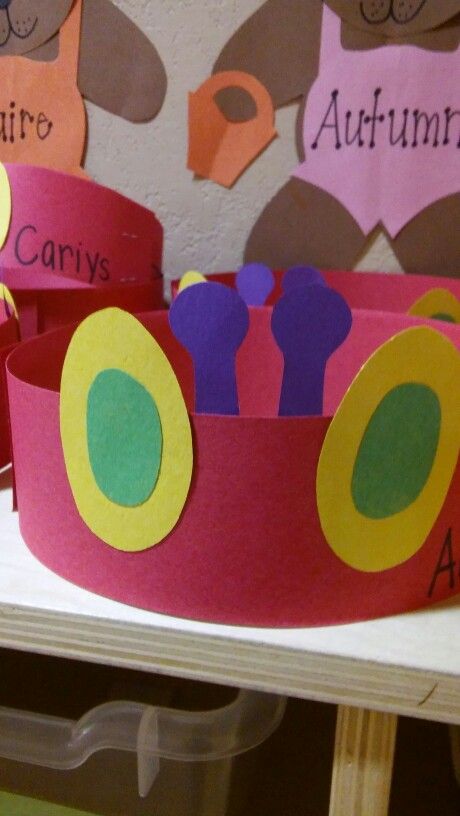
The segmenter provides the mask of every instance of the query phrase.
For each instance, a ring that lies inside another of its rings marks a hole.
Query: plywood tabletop
[[[229,627],[176,619],[139,610],[94,595],[68,583],[45,568],[30,554],[20,535],[17,514],[11,512],[11,492],[8,473],[0,476],[0,646],[170,674],[326,701],[371,708],[435,720],[460,723],[460,600],[455,600],[426,611],[355,625],[312,629],[282,630]]]

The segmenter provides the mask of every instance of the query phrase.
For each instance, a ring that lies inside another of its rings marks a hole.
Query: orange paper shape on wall
[[[31,164],[75,174],[84,175],[81,165],[86,139],[86,112],[83,100],[77,85],[82,5],[82,0],[76,1],[60,32],[58,58],[52,62],[39,62],[26,57],[12,56],[1,57],[2,84],[2,99],[0,115],[0,162]]]
[[[229,71],[216,74],[209,79],[195,92],[189,94],[189,143],[188,168],[201,176],[212,180],[226,187],[231,187],[248,166],[271,142],[277,135],[274,125],[274,108],[270,95],[264,86],[253,76],[240,71]],[[215,97],[219,92],[231,88],[238,88],[247,92],[254,100],[257,110],[255,118],[242,122],[232,122],[226,119],[216,103]]]

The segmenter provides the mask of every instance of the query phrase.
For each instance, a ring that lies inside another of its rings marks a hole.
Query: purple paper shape
[[[283,291],[287,292],[292,288],[300,286],[320,285],[327,286],[327,284],[319,270],[314,267],[308,266],[299,266],[288,269],[283,277],[282,284]]]
[[[274,307],[271,324],[273,335],[284,356],[284,372],[280,400],[279,416],[312,416],[323,415],[324,380],[327,361],[336,349],[346,340],[352,325],[352,313],[347,303],[339,293],[322,285],[313,285],[290,289]]]
[[[237,289],[241,297],[247,305],[256,307],[264,305],[267,299],[273,290],[275,285],[275,279],[272,270],[264,264],[258,263],[252,263],[243,266],[237,274],[236,283]]]
[[[193,360],[195,380],[195,412],[202,414],[239,415],[239,406],[236,377],[236,354],[247,334],[249,327],[249,313],[245,303],[234,289],[218,283],[208,282],[207,284],[188,287],[177,296],[172,305],[169,314],[169,320],[172,331],[178,340],[186,349]]]

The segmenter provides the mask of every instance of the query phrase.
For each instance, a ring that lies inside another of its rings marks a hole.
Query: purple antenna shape
[[[285,293],[291,289],[299,286],[320,285],[327,286],[326,282],[318,269],[310,266],[299,266],[288,269],[285,274],[282,281],[282,288]]]
[[[329,358],[346,339],[352,327],[352,312],[343,297],[335,291],[319,284],[291,289],[280,299],[274,308],[272,318],[272,331],[276,341],[284,356],[284,371],[279,412],[279,416],[304,416],[323,415],[324,384],[326,365]]]
[[[244,302],[249,306],[261,306],[265,304],[267,299],[273,290],[275,285],[275,281],[273,273],[271,269],[265,265],[260,263],[253,263],[242,266],[237,274],[236,283],[237,289]]]
[[[185,289],[175,299],[170,309],[169,320],[172,331],[178,340],[186,349],[193,360],[195,379],[196,412],[202,414],[239,415],[239,406],[236,377],[236,354],[249,329],[249,315],[247,306],[235,290],[219,283],[210,282],[205,285],[195,285]]]

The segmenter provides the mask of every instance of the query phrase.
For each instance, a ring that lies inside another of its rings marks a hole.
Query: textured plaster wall
[[[294,145],[294,128],[297,105],[292,105],[278,112],[276,123],[279,137],[249,169],[232,190],[228,191],[210,182],[196,181],[186,167],[187,141],[187,92],[199,86],[210,73],[215,58],[229,37],[250,13],[260,6],[262,0],[116,0],[116,4],[141,27],[155,44],[166,66],[169,84],[165,105],[157,119],[147,125],[132,125],[89,105],[89,136],[87,168],[95,179],[122,192],[155,211],[165,227],[165,272],[168,277],[174,277],[193,267],[205,272],[234,269],[240,264],[246,239],[255,216],[284,182],[298,161]],[[380,235],[360,263],[359,268],[398,270],[398,264],[384,238]]]

